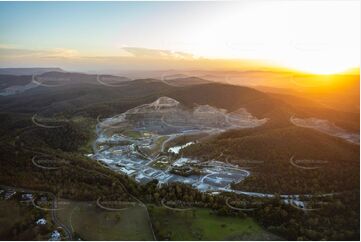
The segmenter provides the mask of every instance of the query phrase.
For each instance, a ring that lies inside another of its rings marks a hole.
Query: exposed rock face
[[[167,97],[160,97],[155,101],[149,104],[145,104],[131,109],[126,112],[125,114],[132,114],[151,113],[156,113],[154,112],[160,113],[173,112],[177,111],[180,104],[179,102],[171,98]]]
[[[320,119],[316,118],[309,118],[301,119],[303,118],[290,117],[290,122],[297,126],[314,129],[332,136],[338,137],[352,143],[359,144],[360,142],[360,138],[359,134],[353,133],[350,132],[339,127],[327,120]]]
[[[155,133],[164,134],[178,133],[190,129],[203,130],[218,129],[223,130],[233,128],[250,128],[262,125],[268,120],[266,119],[258,119],[254,117],[245,109],[239,109],[238,111],[231,113],[227,113],[227,110],[213,107],[209,105],[199,105],[192,109],[186,108],[176,100],[168,97],[161,97],[150,104],[146,104],[133,108],[122,114],[106,120],[99,124],[99,126],[104,128],[113,126],[120,127],[132,127],[136,129],[141,129],[150,131]]]
[[[175,107],[179,105],[179,102],[174,99],[167,97],[161,97],[152,103],[148,105],[157,109],[166,108],[170,108]]]
[[[203,137],[213,135],[231,128],[246,128],[255,127],[263,124],[268,120],[255,118],[244,109],[240,109],[236,112],[228,113],[226,109],[221,109],[207,105],[200,105],[193,108],[187,108],[177,101],[168,97],[162,97],[153,102],[136,107],[114,117],[106,119],[97,125],[98,137],[94,145],[94,153],[92,157],[103,162],[107,167],[133,177],[137,182],[145,183],[157,178],[160,184],[164,183],[179,182],[191,185],[201,191],[209,191],[226,189],[233,182],[238,182],[248,176],[250,172],[231,165],[220,162],[208,161],[206,165],[195,159],[183,157],[176,160],[172,157],[185,147],[195,143],[197,138],[187,143],[180,143],[172,147],[168,144],[179,137],[203,135]]]

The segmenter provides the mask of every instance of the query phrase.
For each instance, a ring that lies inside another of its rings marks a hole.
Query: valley
[[[256,127],[264,124],[268,120],[255,118],[244,109],[239,110],[231,114],[227,114],[224,110],[204,105],[196,107],[192,110],[188,110],[177,101],[167,97],[161,97],[154,102],[136,107],[121,114],[98,123],[97,128],[98,137],[94,145],[94,153],[91,157],[102,162],[111,169],[132,176],[137,182],[146,183],[154,179],[158,180],[159,185],[171,182],[179,182],[191,185],[201,191],[214,191],[228,187],[233,182],[239,182],[250,173],[246,170],[214,160],[203,162],[185,157],[175,158],[181,149],[198,141],[193,140],[184,144],[175,144],[172,148],[167,144],[174,140],[198,134],[205,136],[215,135],[228,129]]]
[[[321,1],[264,1],[260,0],[212,1],[51,1],[30,2],[0,1],[0,241],[360,241],[360,55],[360,2],[335,0]]]
[[[55,195],[58,201],[68,204],[56,213],[57,220],[50,218],[59,228],[62,238],[105,239],[175,240],[180,239],[296,239],[303,236],[308,239],[337,238],[338,234],[324,234],[325,227],[313,225],[306,218],[323,221],[333,220],[333,229],[347,232],[339,238],[353,238],[358,235],[357,228],[345,226],[346,221],[356,221],[359,168],[359,137],[356,133],[358,119],[355,114],[326,109],[320,111],[302,106],[291,99],[279,99],[270,94],[246,87],[215,83],[186,80],[187,85],[176,84],[185,80],[174,79],[170,85],[160,80],[151,79],[124,81],[118,86],[101,84],[96,75],[62,72],[49,72],[37,80],[53,80],[58,83],[67,80],[60,85],[50,86],[43,85],[5,96],[0,97],[1,133],[1,184],[33,191],[46,191]],[[33,76],[23,76],[17,85],[27,85]],[[306,228],[312,228],[313,233],[307,235],[302,231]],[[179,226],[185,222],[192,224],[192,230],[187,226]],[[136,215],[127,223],[125,219],[131,214]],[[339,212],[340,216],[332,217],[335,209]],[[188,230],[192,231],[185,238],[182,234]],[[297,232],[287,233],[291,228]],[[353,209],[345,209],[346,204]]]

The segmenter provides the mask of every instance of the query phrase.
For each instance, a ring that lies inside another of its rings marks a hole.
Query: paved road
[[[64,229],[65,233],[67,234],[68,240],[73,240],[73,234],[71,230],[57,218],[56,214],[56,210],[52,210],[52,218],[54,222]],[[57,199],[54,194],[52,194],[53,196],[54,201],[53,204],[53,209],[54,209],[58,208],[57,201],[58,203]]]
[[[297,199],[302,196],[305,197],[311,198],[312,197],[330,197],[335,195],[339,195],[343,193],[344,192],[334,192],[334,193],[314,194],[302,194],[286,195],[288,194],[277,195],[281,198],[286,199]],[[253,197],[268,198],[272,198],[276,197],[276,195],[267,193],[251,192],[237,190],[231,189],[226,189],[224,188],[219,190],[226,192],[230,192],[238,194],[245,195]]]

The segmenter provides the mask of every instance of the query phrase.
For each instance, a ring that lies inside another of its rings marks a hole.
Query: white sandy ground
[[[184,135],[203,133],[210,135],[217,134],[228,129],[238,128],[248,128],[260,126],[267,122],[267,119],[258,119],[254,117],[244,109],[240,109],[232,113],[227,113],[225,109],[220,109],[207,105],[199,105],[192,109],[186,108],[177,101],[171,98],[166,97],[162,97],[151,103],[139,106],[131,109],[121,114],[104,120],[97,125],[98,138],[93,146],[94,152],[93,158],[104,162],[108,167],[133,177],[139,182],[148,182],[156,178],[160,184],[175,182],[179,182],[190,184],[201,191],[212,191],[229,187],[232,182],[239,182],[249,175],[249,171],[221,162],[214,162],[204,167],[200,166],[201,175],[191,175],[186,177],[173,174],[169,171],[173,168],[190,167],[201,162],[196,160],[183,157],[177,160],[166,169],[156,169],[150,165],[160,157],[150,157],[140,152],[140,149],[152,148],[160,137],[166,137],[159,147],[160,151],[177,154],[184,148],[193,144],[193,141],[171,147],[166,150],[166,145],[172,140]],[[130,137],[120,134],[109,132],[113,129],[119,128],[141,132],[148,134],[138,138]],[[116,145],[124,141],[128,142],[128,145]]]
[[[352,143],[356,144],[360,144],[360,135],[355,133],[350,132],[337,126],[331,122],[330,121],[316,118],[304,118],[306,119],[298,118],[297,118],[293,116],[289,119],[291,123],[297,126],[314,129],[332,136],[338,137]]]

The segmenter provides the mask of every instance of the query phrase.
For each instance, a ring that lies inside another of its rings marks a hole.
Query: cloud
[[[260,62],[252,60],[213,59],[200,57],[200,58],[188,53],[166,50],[131,47],[122,47],[123,53],[117,53],[117,55],[108,56],[106,55],[88,55],[81,53],[74,49],[60,48],[42,50],[13,48],[8,46],[0,45],[0,65],[10,67],[55,66],[71,70],[95,70],[99,69],[136,70],[158,70],[175,69],[173,70],[198,69],[227,70],[252,70],[256,68],[260,69]]]
[[[16,48],[16,46],[15,45],[7,44],[1,44],[0,42],[0,48],[8,48],[8,49],[12,48]]]
[[[45,57],[44,55],[44,58],[73,58],[80,57],[80,53],[77,50],[71,49],[58,48],[45,52],[47,53]]]
[[[195,58],[192,54],[167,50],[151,49],[144,48],[130,47],[123,47],[122,49],[131,54],[135,57],[147,58],[172,59],[193,59]]]
[[[22,57],[29,56],[33,56],[38,55],[41,53],[38,51],[31,50],[25,49],[11,48],[1,45],[0,46],[0,54],[2,58]]]
[[[75,50],[71,49],[58,48],[47,50],[37,50],[25,49],[17,48],[13,46],[0,44],[0,54],[1,58],[24,58],[28,57],[39,58],[72,58],[79,57],[79,52]]]
[[[79,58],[91,58],[108,59],[120,57],[125,58],[129,57],[143,59],[151,58],[152,59],[162,59],[160,60],[168,59],[175,60],[180,59],[189,60],[196,59],[192,54],[181,52],[166,50],[152,49],[133,47],[122,47],[121,50],[124,51],[125,55],[113,56],[93,56],[81,55],[78,50],[62,48],[57,48],[46,50],[40,50],[28,49],[16,48],[15,46],[7,45],[0,44],[0,54],[2,58],[32,57],[37,58],[66,59]]]

